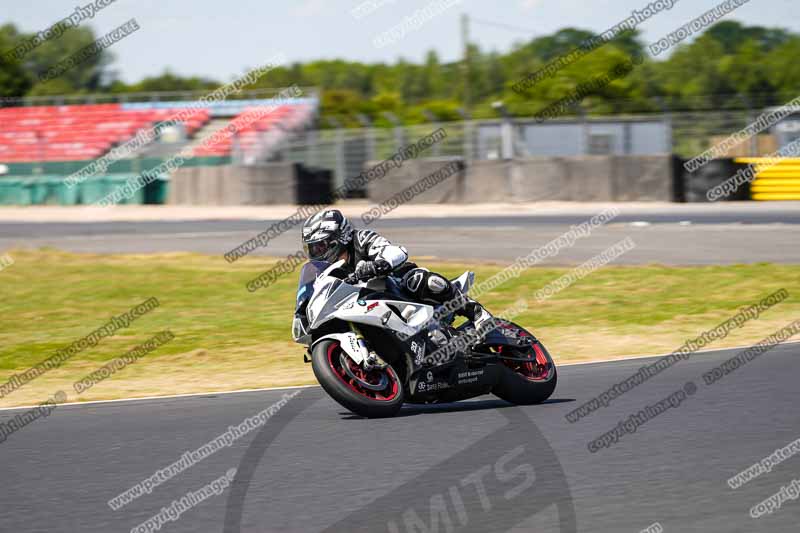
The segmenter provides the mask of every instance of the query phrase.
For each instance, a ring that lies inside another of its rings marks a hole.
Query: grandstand
[[[19,203],[87,203],[125,176],[135,175],[154,168],[178,153],[193,154],[186,166],[232,164],[252,164],[268,161],[289,137],[311,126],[316,117],[318,99],[310,97],[277,101],[267,98],[206,102],[199,100],[129,102],[93,104],[21,106],[0,108],[0,165],[10,170],[0,184],[0,204]],[[113,162],[104,175],[94,177],[84,186],[94,192],[67,194],[59,189],[59,181],[138,136],[152,141],[132,153],[124,153],[121,160]],[[48,192],[32,193],[42,183],[46,183]],[[165,193],[154,195],[163,200]],[[163,174],[162,182],[170,179]],[[140,194],[134,201],[142,200]]]
[[[140,110],[125,109],[121,104],[98,104],[90,105],[29,107],[0,109],[0,161],[7,163],[45,161],[69,161],[93,159],[100,157],[116,145],[124,143],[142,129],[151,127],[170,118],[176,111],[168,109]],[[193,134],[210,119],[208,110],[198,109],[182,123],[189,136]]]

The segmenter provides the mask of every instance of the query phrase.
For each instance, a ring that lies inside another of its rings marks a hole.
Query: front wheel
[[[503,400],[519,405],[529,405],[542,403],[551,396],[557,386],[557,371],[554,362],[544,346],[537,340],[533,340],[530,345],[523,348],[514,346],[504,345],[493,347],[499,355],[511,356],[515,359],[503,359],[504,367],[501,379],[492,392]],[[519,328],[524,334],[531,335]]]
[[[402,384],[395,371],[389,366],[384,369],[366,371],[345,354],[337,340],[322,340],[314,346],[312,352],[312,368],[317,379],[325,391],[337,402],[355,414],[369,418],[392,417],[398,412],[404,402],[404,392]]]

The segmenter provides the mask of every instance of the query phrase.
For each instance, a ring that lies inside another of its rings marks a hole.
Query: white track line
[[[311,388],[320,386],[318,385],[302,385],[298,386],[272,387],[265,388],[245,389],[227,391],[213,391],[172,395],[156,396],[107,400],[100,400],[81,402],[71,402],[58,404],[58,408],[70,406],[88,406],[96,404],[143,401],[148,400],[159,400],[214,395],[228,395],[246,393]],[[635,355],[622,358],[559,364],[558,368],[574,366],[631,361],[632,360],[664,357],[674,352],[655,355]],[[734,347],[709,350],[701,350],[692,354],[711,353],[725,351],[734,351],[749,348],[754,345],[744,345]],[[0,412],[35,408],[39,405],[29,405],[31,406],[8,407],[0,408]],[[780,343],[780,345],[787,345],[800,344],[800,340]]]
[[[128,398],[105,400],[100,400],[81,402],[68,402],[57,404],[58,408],[69,406],[89,406],[95,404],[101,404],[123,402],[130,402],[150,400],[158,400],[191,397],[213,395],[225,395],[245,393],[309,388],[316,387],[320,385],[300,385],[298,386],[272,387],[267,388],[243,389],[228,391],[212,391],[196,393],[191,393],[171,395]],[[32,409],[40,405],[28,405],[30,406],[8,407],[0,408],[0,412],[5,411],[25,409]]]

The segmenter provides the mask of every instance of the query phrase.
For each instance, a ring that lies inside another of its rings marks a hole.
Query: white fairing
[[[347,301],[332,314],[330,318],[337,318],[349,322],[365,324],[392,330],[408,335],[412,335],[417,331],[416,327],[427,322],[433,317],[434,311],[432,306],[417,304],[396,300],[362,300],[363,304],[357,303],[357,299],[353,297],[352,301]],[[414,309],[407,322],[390,309],[389,304],[400,310],[401,314],[410,306]]]
[[[417,332],[419,326],[431,320],[434,315],[434,310],[432,306],[397,300],[358,300],[358,286],[349,285],[327,275],[329,271],[340,267],[343,262],[339,261],[328,268],[318,277],[314,284],[314,293],[308,305],[308,314],[310,321],[309,331],[315,329],[329,320],[338,319],[348,322],[366,324],[396,331],[410,336]],[[390,304],[402,314],[404,313],[410,318],[406,321],[389,308]],[[406,311],[409,306],[413,307],[413,312]],[[338,284],[337,289],[331,290],[334,284]],[[370,288],[376,281],[370,282]]]
[[[296,341],[311,340],[311,332],[330,320],[337,319],[350,323],[371,325],[386,330],[392,330],[410,337],[414,335],[423,327],[431,322],[434,316],[434,306],[399,300],[375,300],[359,298],[360,287],[368,286],[375,290],[385,290],[385,283],[381,280],[373,280],[368,283],[363,282],[356,285],[351,285],[329,275],[330,271],[341,266],[341,261],[332,265],[319,275],[314,283],[313,294],[307,305],[306,314],[309,321],[308,331],[304,330],[301,321],[295,320],[293,332]],[[357,332],[332,333],[318,339],[314,344],[326,339],[336,339],[349,358],[361,365],[369,356],[367,349]]]
[[[351,331],[346,333],[335,333],[329,334],[318,339],[314,344],[316,344],[327,339],[333,339],[338,341],[343,351],[354,361],[358,364],[361,364],[367,356],[363,347],[359,345],[357,335]]]
[[[474,272],[466,271],[460,276],[451,282],[464,294],[467,294],[474,282]]]
[[[340,307],[348,301],[354,301],[359,289],[351,285],[346,284],[335,278],[328,275],[330,271],[340,267],[344,262],[340,260],[327,268],[315,281],[313,295],[308,304],[307,313],[310,322],[309,329],[315,329],[335,316],[332,312],[336,307]],[[337,289],[332,290],[335,284]]]

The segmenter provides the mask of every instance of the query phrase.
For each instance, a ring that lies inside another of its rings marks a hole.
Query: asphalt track
[[[667,209],[653,208],[642,212],[623,214],[556,256],[545,260],[543,264],[579,264],[630,235],[637,247],[615,260],[620,264],[658,263],[676,265],[728,264],[760,262],[800,263],[800,210],[796,207],[771,207],[755,210],[750,206],[704,212],[692,207],[671,206]],[[0,249],[52,247],[75,252],[100,253],[147,253],[185,251],[221,255],[264,230],[277,220],[217,220],[66,223],[62,222],[0,222]],[[527,214],[523,216],[454,216],[438,218],[383,218],[370,226],[383,233],[392,241],[404,244],[415,258],[432,258],[458,260],[485,260],[508,263],[555,238],[590,217],[582,213],[566,211],[562,214]],[[299,251],[299,226],[268,242],[268,246],[255,250],[252,255],[285,256]]]
[[[638,532],[658,521],[666,532],[796,532],[800,516],[800,500],[784,502],[781,509],[757,519],[749,517],[749,509],[800,476],[800,457],[795,456],[734,491],[725,483],[730,477],[800,437],[797,377],[800,373],[800,344],[786,344],[767,352],[710,386],[700,376],[738,352],[730,350],[699,354],[664,371],[588,417],[569,424],[564,414],[638,370],[644,359],[561,367],[559,385],[551,400],[539,406],[515,407],[490,397],[455,404],[404,407],[397,419],[365,420],[350,415],[316,388],[303,389],[263,426],[120,509],[112,512],[106,501],[271,404],[290,391],[268,391],[58,407],[48,418],[37,420],[0,443],[0,531],[127,532],[189,491],[195,491],[232,468],[239,468],[233,486],[184,513],[177,522],[162,525],[163,532],[448,531],[447,519],[455,531]],[[681,404],[651,420],[609,448],[591,454],[586,445],[637,410],[661,400],[692,380],[698,389]],[[20,410],[0,411],[3,423]]]

